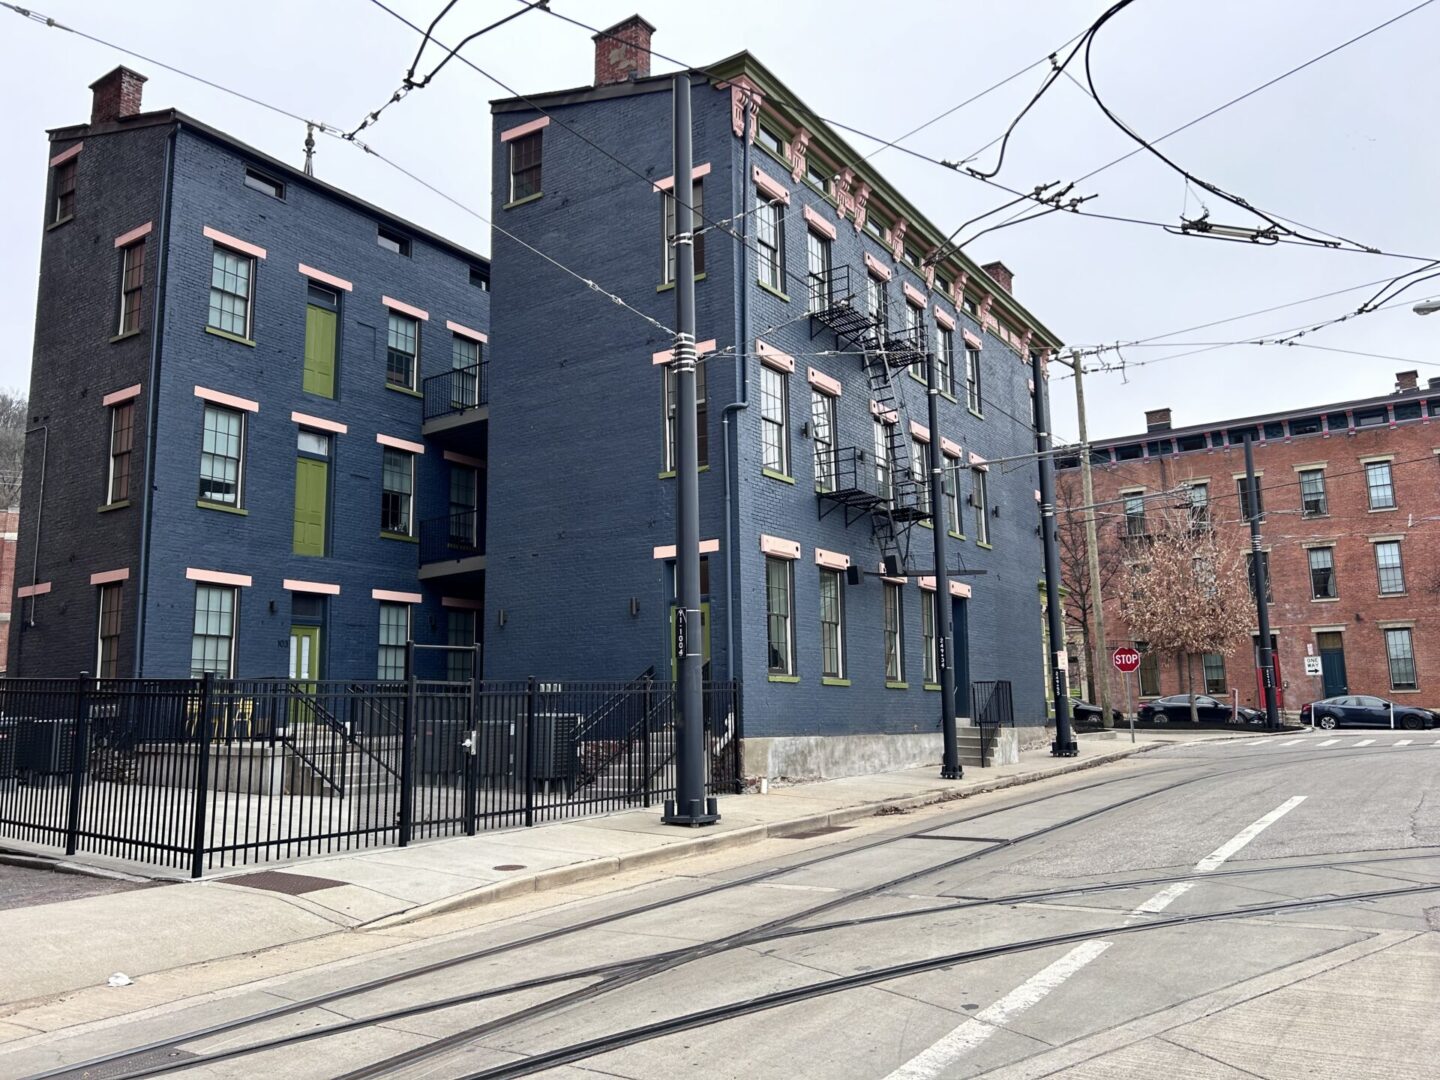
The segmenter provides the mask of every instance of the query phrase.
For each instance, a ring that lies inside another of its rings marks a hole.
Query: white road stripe
[[[1202,873],[1213,870],[1256,838],[1260,833],[1304,801],[1307,796],[1294,796],[1278,807],[1254,822],[1209,855],[1196,864],[1195,871]]]
[[[1328,739],[1330,740],[1323,741],[1316,745],[1321,748],[1331,746],[1333,746],[1341,740],[1336,739]]]
[[[1375,739],[1365,739],[1352,744],[1356,747],[1362,747],[1370,745],[1374,743]]]
[[[999,1000],[960,1025],[931,1046],[890,1073],[884,1080],[931,1080],[946,1070],[961,1056],[987,1039],[1012,1018],[1036,1004],[1070,977],[1103,953],[1112,944],[1108,941],[1093,940],[1083,942]]]
[[[1134,916],[1159,913],[1169,906],[1173,902],[1194,887],[1195,882],[1175,882],[1165,887],[1152,897],[1131,911],[1129,915]]]
[[[1290,746],[1294,746],[1299,744],[1304,740],[1298,739],[1292,740],[1278,744],[1280,746],[1285,747]]]
[[[1395,747],[1404,746],[1412,744],[1413,740],[1409,739],[1402,739],[1393,744]]]

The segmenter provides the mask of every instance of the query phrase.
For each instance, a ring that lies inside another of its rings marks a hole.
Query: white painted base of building
[[[806,782],[932,766],[939,767],[943,754],[942,734],[938,733],[756,738],[747,736],[742,747],[744,776],[753,784],[763,778],[771,782]],[[1042,740],[1043,728],[986,730],[986,765],[1018,763],[1023,733],[1027,746]],[[968,767],[980,766],[980,729],[963,725],[958,730],[961,765]]]

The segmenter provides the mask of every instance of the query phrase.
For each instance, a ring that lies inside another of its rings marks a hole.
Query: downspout
[[[174,164],[174,152],[179,126],[178,121],[167,138],[166,144],[159,239],[157,254],[156,292],[152,318],[152,344],[148,378],[145,447],[145,471],[141,502],[142,526],[138,573],[138,602],[135,627],[135,653],[133,677],[143,678],[145,645],[145,618],[148,600],[148,566],[150,554],[152,525],[151,521],[159,395],[158,377],[163,333],[163,314],[165,310],[165,289]]]
[[[740,238],[736,248],[736,311],[736,399],[722,410],[722,440],[724,451],[726,542],[725,546],[727,563],[726,588],[727,682],[736,679],[735,645],[735,627],[738,603],[738,507],[733,507],[733,462],[731,452],[731,414],[748,408],[749,313],[748,308],[748,216],[746,212],[750,165],[750,143],[749,134],[751,105],[748,88],[742,129],[742,168],[740,176],[737,216]],[[738,422],[734,429],[736,444],[735,458],[738,458]]]

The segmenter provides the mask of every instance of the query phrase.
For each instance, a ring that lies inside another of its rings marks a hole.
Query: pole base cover
[[[963,779],[963,766],[957,765],[953,767],[942,767],[941,776],[942,779]]]
[[[719,821],[718,804],[716,798],[707,798],[702,804],[702,800],[689,800],[683,809],[677,806],[676,800],[670,799],[665,800],[662,823],[670,825],[698,827],[713,824]]]
[[[1078,743],[1072,739],[1064,742],[1057,740],[1052,741],[1051,752],[1052,756],[1063,757],[1073,757],[1078,756]]]

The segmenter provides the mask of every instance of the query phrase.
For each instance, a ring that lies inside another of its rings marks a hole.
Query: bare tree
[[[19,504],[25,445],[25,432],[28,414],[28,399],[18,391],[0,391],[0,509],[18,508]]]
[[[1088,701],[1099,702],[1097,679],[1101,677],[1097,648],[1104,644],[1091,641],[1094,606],[1114,597],[1114,583],[1124,567],[1121,553],[1115,545],[1099,544],[1099,581],[1092,582],[1089,569],[1083,495],[1077,477],[1069,472],[1057,476],[1056,487],[1058,545],[1064,596],[1064,613],[1068,623],[1079,630],[1086,659]],[[1103,720],[1109,726],[1109,716]]]
[[[1144,534],[1126,542],[1132,545],[1120,584],[1120,611],[1135,639],[1145,641],[1150,649],[1184,658],[1192,721],[1198,721],[1190,662],[1194,655],[1210,652],[1226,653],[1247,641],[1252,600],[1245,552],[1233,535],[1218,531],[1208,522],[1183,509],[1167,508],[1152,516],[1152,527]]]

